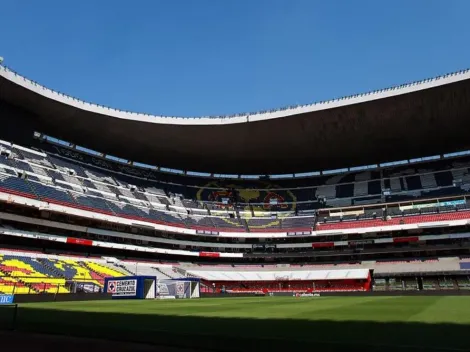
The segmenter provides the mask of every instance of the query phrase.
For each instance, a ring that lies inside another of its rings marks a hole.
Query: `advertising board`
[[[0,294],[0,305],[9,305],[13,304],[14,299],[14,295],[4,294]]]
[[[137,292],[137,281],[136,279],[124,280],[120,280],[116,279],[118,280],[109,280],[107,283],[107,292],[112,294],[113,297],[124,296],[136,296]]]

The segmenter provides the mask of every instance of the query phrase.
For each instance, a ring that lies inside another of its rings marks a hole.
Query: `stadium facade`
[[[144,275],[199,277],[206,289],[258,291],[370,290],[373,284],[376,288],[416,289],[469,288],[470,210],[468,201],[470,156],[467,130],[470,107],[470,72],[466,71],[375,92],[304,106],[224,117],[180,118],[155,116],[126,112],[92,104],[52,91],[0,65],[0,234],[3,249],[0,255],[0,292],[7,291],[11,283],[29,292],[52,277],[62,283],[76,278],[80,272],[99,287],[106,276],[135,275],[140,269]],[[97,258],[90,261],[57,256],[58,252]],[[35,254],[12,252],[19,249]],[[47,290],[55,290],[55,280]]]

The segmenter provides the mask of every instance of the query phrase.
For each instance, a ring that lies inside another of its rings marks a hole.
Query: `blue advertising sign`
[[[449,201],[439,202],[439,206],[453,206],[466,204],[466,201],[464,200],[457,200],[453,201]]]
[[[13,304],[14,299],[14,295],[0,294],[0,305],[6,305]]]

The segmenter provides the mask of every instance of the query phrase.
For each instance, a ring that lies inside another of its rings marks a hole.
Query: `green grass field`
[[[238,298],[150,301],[103,301],[21,304],[18,313],[17,328],[20,330],[128,340],[222,351],[292,351],[296,349],[324,351],[344,350],[381,351],[470,351],[470,297],[328,297],[306,298],[280,297]]]

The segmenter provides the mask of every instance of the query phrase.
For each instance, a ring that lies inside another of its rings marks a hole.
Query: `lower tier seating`
[[[28,294],[53,293],[69,293],[71,288],[70,281],[92,284],[102,288],[105,277],[118,277],[127,275],[123,270],[93,261],[88,261],[69,259],[34,258],[23,255],[10,255],[0,254],[0,293]]]

